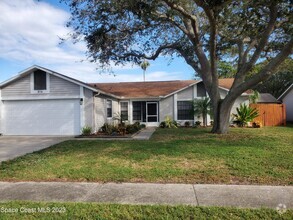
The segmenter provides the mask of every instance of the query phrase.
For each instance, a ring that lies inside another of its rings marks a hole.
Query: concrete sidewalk
[[[135,140],[149,140],[154,132],[155,132],[156,128],[157,127],[148,127],[144,129],[136,135],[132,137]]]
[[[0,182],[0,201],[20,200],[41,201],[97,202],[104,203],[137,204],[165,204],[174,205],[178,204],[200,206],[228,206],[252,208],[266,207],[275,208],[282,203],[287,208],[293,208],[293,186],[266,186],[244,185],[215,185],[199,184],[195,185],[189,184],[162,184],[140,183],[105,183],[107,184],[91,183],[41,182],[19,182],[15,183],[7,182]]]
[[[155,132],[156,128],[157,127],[148,127],[133,135],[135,136],[129,137],[120,137],[122,138],[116,137],[109,137],[103,138],[99,137],[95,138],[75,138],[75,140],[100,140],[113,141],[120,140],[124,141],[135,140],[149,140],[154,132]]]

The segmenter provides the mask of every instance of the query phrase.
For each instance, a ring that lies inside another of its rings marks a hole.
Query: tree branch
[[[266,79],[271,75],[272,75],[279,65],[291,54],[292,54],[293,44],[293,38],[291,38],[289,42],[285,45],[282,51],[274,58],[264,67],[262,69],[258,74],[256,74],[247,80],[247,81],[243,82],[236,87],[232,87],[228,95],[226,96],[228,101],[234,100],[249,88],[252,88],[262,81]]]
[[[158,48],[155,53],[149,56],[148,56],[145,54],[141,54],[133,52],[126,53],[123,55],[118,55],[113,53],[113,55],[121,59],[125,59],[129,57],[133,57],[142,58],[150,60],[154,60],[160,55],[163,50],[168,49],[178,49],[176,48],[180,45],[177,43],[172,43],[174,44],[169,44],[163,45]]]
[[[161,14],[157,12],[156,13],[152,13],[155,15],[163,21],[170,22],[172,24],[173,24],[179,29],[186,35],[189,36],[190,34],[186,28],[187,27],[185,27],[182,25],[178,23],[173,19],[169,17],[164,14]]]
[[[270,19],[268,23],[267,27],[264,32],[263,31],[262,37],[252,57],[248,63],[244,64],[240,70],[237,73],[234,81],[232,87],[236,87],[241,83],[242,83],[244,79],[244,75],[251,70],[254,64],[255,64],[268,41],[269,37],[273,31],[276,22],[278,10],[277,12],[277,7],[274,3],[270,8]],[[248,50],[247,54],[249,52]]]
[[[238,57],[239,55],[238,64],[238,72],[241,67],[244,61],[244,45],[243,41],[239,41],[237,42],[238,50]]]
[[[177,50],[180,54],[185,60],[187,64],[189,64],[193,69],[194,67],[194,69],[201,77],[203,74],[202,69],[200,68],[198,64],[200,64],[194,60],[195,59],[187,55],[185,50],[181,47],[178,47]]]
[[[217,99],[219,98],[218,88],[217,87],[212,85],[218,85],[217,64],[216,66],[217,56],[217,43],[216,39],[217,33],[217,29],[216,18],[214,8],[209,6],[205,1],[198,0],[194,0],[194,1],[199,7],[203,8],[204,11],[208,18],[210,25],[210,37],[209,41],[210,51],[210,64],[211,76],[207,76],[206,79],[207,83],[206,85],[210,95],[213,97],[217,96],[216,100]],[[215,88],[217,88],[216,89],[212,89]]]
[[[181,6],[171,2],[168,0],[163,0],[163,2],[164,2],[172,9],[178,12],[186,18],[187,18],[191,20],[196,21],[196,20],[195,16],[189,13]]]
[[[197,23],[197,19],[195,15],[189,14],[183,7],[173,3],[167,0],[163,1],[172,9],[180,13],[184,17],[182,20],[186,29],[190,34],[188,36],[194,46],[195,53],[201,65],[201,72],[208,73],[210,73],[210,64],[204,52],[201,44],[200,43],[200,36]],[[207,86],[210,88],[212,87],[212,79],[211,75],[207,74],[202,74],[202,78],[204,78]]]
[[[255,39],[251,41],[251,42],[246,49],[243,55],[243,59],[244,57],[242,65],[243,63],[244,65],[247,61],[247,58],[249,53],[254,46],[255,48],[256,43],[257,45],[257,40]]]

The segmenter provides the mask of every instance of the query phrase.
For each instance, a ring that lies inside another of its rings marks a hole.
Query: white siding
[[[29,98],[33,99],[40,98],[46,99],[52,97],[79,97],[80,91],[80,86],[75,84],[68,81],[52,75],[50,75],[50,92],[45,94],[31,94],[31,82],[30,84],[31,77],[32,76],[28,75],[15,81],[2,88],[2,97],[3,99],[8,98],[16,98],[20,99],[24,98],[28,99]]]
[[[172,96],[170,96],[165,99],[161,100],[159,103],[159,113],[160,121],[164,121],[166,116],[171,116],[169,117],[174,118],[173,109],[174,111],[174,97]]]
[[[240,106],[240,104],[246,103],[244,104],[249,105],[249,100],[247,96],[246,97],[242,96],[243,97],[238,97],[234,103],[234,105],[233,105],[231,110],[231,114],[233,113],[237,113],[236,108]]]
[[[114,117],[116,113],[119,113],[119,105],[118,100],[113,99],[103,95],[100,95],[94,98],[95,112],[94,110],[95,125],[96,132],[97,131],[102,127],[104,123],[108,123],[112,124],[114,123],[118,123],[118,121],[115,121],[111,118],[107,118],[107,99],[110,100],[112,100],[112,116]]]
[[[116,100],[112,100],[112,115],[113,117],[117,116],[118,113],[120,116],[120,111],[118,110],[120,110],[119,106],[119,102]],[[114,123],[119,123],[118,120],[109,120]]]
[[[28,75],[24,77],[17,80],[12,83],[7,85],[6,87],[2,88],[2,97],[17,96],[23,96],[30,95],[30,75]]]
[[[75,84],[68,81],[52,75],[50,75],[50,94],[56,96],[78,96],[80,93],[80,86]]]
[[[193,92],[193,87],[190,87],[177,93],[177,99],[180,100],[191,100],[193,99],[193,95],[194,91]]]
[[[176,94],[172,96],[167,98],[160,101],[160,121],[164,121],[164,117],[168,115],[172,117],[175,121],[177,112],[174,113],[174,109],[175,109],[176,112],[176,105],[175,108],[174,108],[174,104],[177,105],[177,103],[174,103],[174,97]],[[196,96],[196,88],[191,87],[177,93],[177,99],[178,101],[182,100],[192,100],[195,98],[193,97],[200,98]],[[242,96],[238,98],[237,98],[231,110],[231,114],[236,112],[236,108],[240,106],[241,103],[246,103],[247,105],[249,104],[248,97],[246,96]],[[227,91],[221,89],[220,92],[220,97],[223,99],[227,95]],[[195,121],[202,121],[202,118],[200,117],[195,116]],[[180,121],[176,120],[183,126],[186,120],[182,120]],[[207,120],[207,121],[209,125],[211,120],[209,116],[208,115]],[[193,124],[193,120],[189,121],[191,125]]]
[[[3,116],[2,110],[3,112],[2,108],[3,110],[3,103],[1,99],[1,89],[0,92],[0,134],[3,133],[2,128],[3,128],[2,123],[3,123],[3,119],[2,114]]]
[[[104,98],[99,97],[95,97],[94,99],[95,111],[95,127],[97,132],[103,125],[106,121],[107,120],[106,111],[106,103]]]
[[[283,102],[286,106],[286,121],[293,122],[293,89],[291,89],[291,91],[283,98]]]
[[[94,129],[94,122],[93,117],[94,119],[94,112],[93,114],[94,108],[93,93],[92,91],[85,88],[84,89],[84,115],[85,125],[88,126],[89,126]]]

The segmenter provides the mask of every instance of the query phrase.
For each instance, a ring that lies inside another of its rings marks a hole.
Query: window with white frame
[[[121,118],[123,121],[127,121],[128,119],[128,102],[120,102],[120,112]]]
[[[194,120],[194,115],[193,117],[192,111],[193,105],[191,101],[177,101],[177,119],[180,120]]]
[[[107,118],[112,118],[112,100],[107,100]]]

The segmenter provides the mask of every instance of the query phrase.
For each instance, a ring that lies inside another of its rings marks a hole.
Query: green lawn
[[[81,181],[104,182],[157,182],[180,183],[204,183],[249,184],[293,185],[293,127],[269,127],[260,129],[244,128],[233,128],[228,135],[217,135],[209,133],[207,129],[198,128],[162,129],[157,130],[150,141],[99,141],[92,140],[88,141],[82,140],[67,141],[47,149],[0,164],[0,181]]]
[[[150,220],[162,219],[227,219],[231,220],[236,219],[247,219],[251,220],[260,219],[293,219],[293,210],[287,210],[284,214],[279,214],[276,210],[270,209],[249,209],[227,208],[205,207],[179,206],[151,205],[129,205],[107,204],[85,203],[54,203],[20,202],[9,202],[7,203],[0,203],[0,220],[37,219],[95,219],[102,220],[121,219],[125,220],[132,219],[152,219]],[[14,213],[8,211],[14,209]]]

